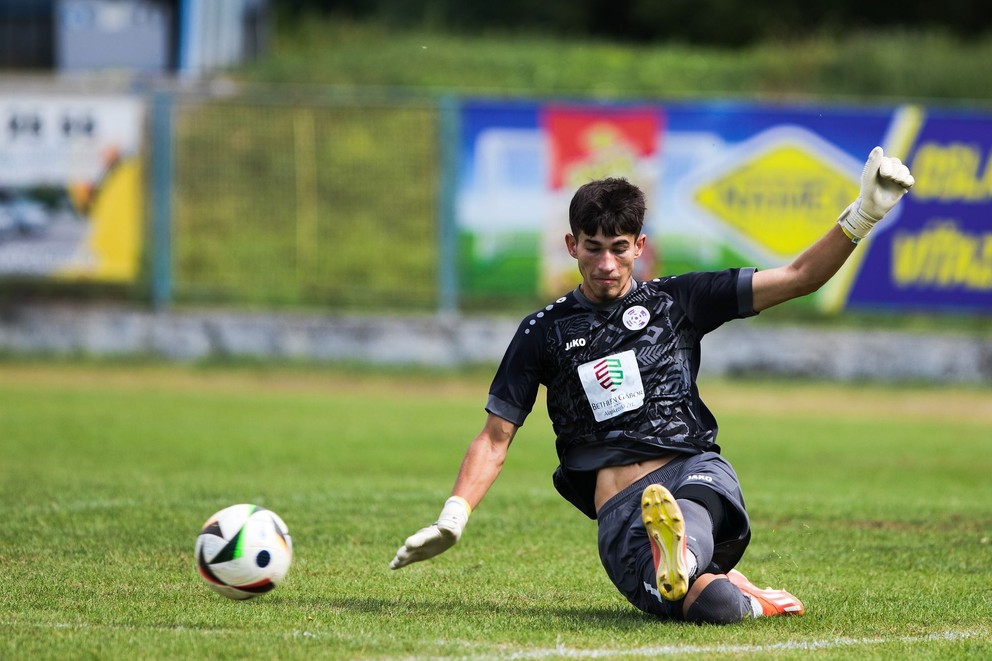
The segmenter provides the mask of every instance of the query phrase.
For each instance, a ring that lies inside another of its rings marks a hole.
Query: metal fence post
[[[441,314],[457,314],[459,305],[458,254],[455,202],[458,165],[460,122],[460,106],[457,98],[446,96],[440,101],[440,131],[439,224],[438,278],[439,310]]]
[[[152,108],[152,218],[150,256],[150,277],[151,299],[154,308],[159,309],[166,307],[172,301],[172,271],[171,267],[172,251],[171,239],[173,170],[173,152],[172,92],[160,90],[154,93]]]

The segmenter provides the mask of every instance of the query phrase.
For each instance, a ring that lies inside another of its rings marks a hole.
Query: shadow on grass
[[[319,605],[347,612],[380,616],[422,616],[429,619],[443,618],[455,613],[458,618],[477,617],[489,620],[494,617],[504,617],[520,621],[530,619],[540,621],[544,626],[563,625],[569,628],[623,630],[636,630],[657,625],[660,619],[643,613],[631,607],[620,606],[616,608],[584,608],[559,604],[553,605],[544,602],[531,604],[481,599],[471,601],[452,599],[385,599],[374,597],[349,597],[328,600]],[[679,621],[671,624],[684,624]]]

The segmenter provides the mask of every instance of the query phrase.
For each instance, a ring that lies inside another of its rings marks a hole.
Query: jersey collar
[[[573,292],[577,301],[584,307],[591,310],[599,312],[606,312],[611,311],[622,304],[624,300],[632,294],[638,288],[638,283],[635,279],[631,278],[631,285],[627,293],[623,296],[613,301],[602,303],[595,303],[589,300],[581,291],[578,285]]]

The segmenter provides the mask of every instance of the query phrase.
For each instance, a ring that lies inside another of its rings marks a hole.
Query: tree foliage
[[[379,20],[390,25],[456,30],[469,32],[526,31],[642,42],[667,41],[724,46],[742,46],[769,39],[793,39],[820,33],[839,34],[849,30],[894,29],[942,30],[965,38],[979,36],[990,29],[984,18],[985,0],[958,0],[948,3],[934,3],[927,0],[904,0],[896,12],[889,3],[867,3],[862,0],[831,0],[827,2],[796,2],[792,0],[763,0],[759,2],[741,2],[737,0],[544,0],[539,3],[522,0],[483,3],[460,0],[272,0],[282,20],[292,20],[315,14],[332,14],[350,18]]]

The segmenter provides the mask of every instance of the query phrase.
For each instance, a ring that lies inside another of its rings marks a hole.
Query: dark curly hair
[[[576,237],[582,232],[589,236],[594,236],[601,230],[605,236],[641,235],[646,210],[644,194],[638,187],[623,178],[606,178],[587,183],[580,187],[573,196],[569,208],[569,221],[571,232]]]

